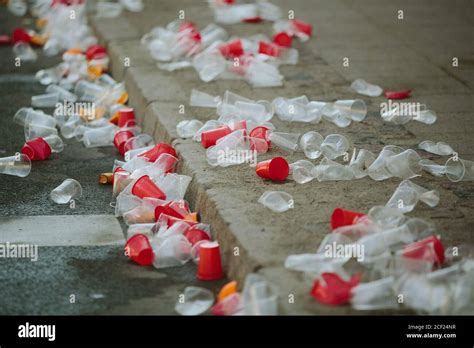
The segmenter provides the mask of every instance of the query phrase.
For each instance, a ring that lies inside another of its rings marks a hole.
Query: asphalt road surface
[[[225,282],[202,283],[195,279],[196,268],[194,264],[159,271],[151,267],[147,268],[132,264],[123,254],[123,232],[126,226],[113,217],[113,209],[110,205],[111,187],[98,185],[98,174],[110,171],[117,154],[113,147],[87,149],[82,144],[73,139],[65,141],[65,150],[43,162],[34,162],[30,175],[24,178],[0,175],[0,243],[17,242],[38,245],[38,260],[15,258],[0,258],[0,315],[39,314],[43,315],[68,314],[174,314],[174,304],[185,287],[191,285],[203,286],[215,291]],[[12,46],[1,46],[0,51],[0,157],[13,155],[20,150],[24,142],[23,128],[13,122],[13,116],[19,108],[30,106],[30,96],[44,93],[45,87],[36,82],[34,76],[39,69],[52,67],[61,61],[59,57],[47,58],[38,51],[39,60],[15,67]],[[79,181],[83,188],[83,197],[77,200],[75,210],[67,205],[57,205],[49,199],[49,192],[67,178],[73,178]],[[0,10],[0,34],[9,34],[17,26],[32,27],[33,20],[14,17],[3,6]]]

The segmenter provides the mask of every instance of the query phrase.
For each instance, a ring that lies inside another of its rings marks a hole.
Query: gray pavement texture
[[[184,287],[192,285],[208,288],[215,293],[226,280],[209,283],[195,280],[196,266],[190,263],[184,267],[162,270],[137,266],[128,260],[123,253],[124,222],[115,220],[110,204],[111,187],[98,185],[98,174],[110,171],[117,154],[113,147],[85,149],[82,144],[74,140],[65,140],[66,147],[62,153],[53,155],[48,161],[34,162],[30,175],[25,178],[2,175],[0,186],[0,243],[20,242],[39,245],[37,262],[24,258],[0,258],[0,315],[129,314],[133,315],[150,314],[175,315],[174,305]],[[0,157],[11,155],[20,150],[24,142],[23,128],[12,122],[14,114],[19,108],[30,105],[31,96],[44,93],[45,87],[36,82],[34,75],[40,69],[52,67],[60,62],[60,57],[44,57],[39,50],[37,62],[24,63],[18,68],[14,67],[14,58],[11,46],[2,46],[0,50]],[[83,186],[83,197],[77,200],[76,208],[54,204],[49,198],[50,191],[68,177],[76,178]],[[0,11],[0,33],[10,34],[16,26],[32,27],[32,18],[15,18],[1,6]],[[76,299],[71,304],[71,294]]]
[[[314,252],[329,228],[329,218],[333,209],[339,206],[358,211],[366,211],[375,205],[384,205],[400,182],[397,178],[375,183],[369,178],[345,182],[312,182],[303,186],[290,181],[280,184],[263,181],[248,167],[211,168],[206,162],[205,153],[200,144],[178,138],[175,128],[179,120],[196,118],[204,121],[216,117],[214,110],[194,108],[188,105],[191,89],[196,88],[214,95],[222,95],[226,89],[253,99],[271,100],[278,96],[294,97],[304,94],[311,100],[328,101],[361,98],[348,88],[353,79],[362,78],[388,89],[413,89],[411,100],[426,104],[438,114],[438,121],[430,126],[413,122],[403,126],[386,124],[379,118],[380,104],[386,99],[362,97],[368,105],[368,118],[343,130],[325,122],[315,125],[282,122],[274,118],[274,124],[281,132],[303,132],[314,129],[324,135],[335,133],[344,134],[354,146],[378,153],[384,145],[392,144],[414,149],[423,140],[444,141],[450,144],[462,158],[473,159],[474,122],[472,118],[474,78],[474,2],[467,0],[448,1],[436,0],[409,1],[405,0],[386,1],[374,0],[300,1],[274,0],[284,11],[293,10],[296,17],[314,24],[315,35],[307,42],[293,44],[301,52],[299,65],[281,67],[285,80],[283,87],[254,89],[242,81],[216,81],[208,84],[202,83],[193,69],[174,72],[160,71],[139,42],[141,36],[156,26],[163,26],[176,19],[180,10],[184,10],[188,19],[203,27],[214,19],[205,1],[175,0],[152,1],[145,0],[145,11],[138,13],[125,13],[118,19],[90,19],[102,43],[107,45],[112,61],[112,73],[118,79],[124,79],[130,95],[130,105],[135,108],[141,126],[158,141],[172,142],[179,152],[181,173],[194,176],[187,198],[200,213],[204,222],[211,223],[215,236],[221,244],[228,277],[242,282],[247,272],[257,272],[278,286],[280,297],[280,312],[286,314],[367,314],[351,310],[348,306],[330,307],[319,305],[308,294],[311,284],[306,283],[300,274],[285,270],[282,263],[289,254]],[[421,204],[409,215],[427,219],[436,224],[446,246],[473,242],[474,206],[474,182],[451,183],[445,178],[436,178],[425,174],[413,181],[427,188],[439,190],[441,197],[440,205],[433,209]],[[281,214],[269,212],[256,201],[265,190],[284,190],[294,197],[295,209]],[[272,34],[271,23],[241,24],[225,27],[231,35],[246,36],[258,33]],[[290,162],[303,158],[302,154],[289,155],[274,150],[260,159],[283,154]],[[443,159],[420,152],[423,157],[442,163]],[[453,57],[459,58],[459,67],[452,67]],[[178,113],[180,104],[185,105],[185,115]],[[290,304],[287,297],[294,294],[295,302]],[[124,58],[130,59],[131,66],[124,66]],[[343,66],[344,57],[349,58],[349,66]],[[399,10],[403,10],[403,20],[398,19]],[[237,246],[240,252],[238,256],[233,253]]]

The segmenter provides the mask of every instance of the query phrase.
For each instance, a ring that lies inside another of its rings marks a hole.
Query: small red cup
[[[105,47],[96,44],[89,47],[87,49],[85,53],[87,60],[91,60],[104,57],[107,53]]]
[[[400,91],[384,91],[384,96],[388,99],[398,100],[403,99],[410,97],[411,94],[411,90],[402,90]]]
[[[135,136],[132,132],[127,130],[122,130],[124,131],[120,131],[115,134],[113,142],[115,146],[121,155],[124,155],[125,152],[124,147],[126,142],[131,138]]]
[[[32,140],[27,140],[21,150],[21,154],[22,153],[29,157],[30,160],[35,161],[40,161],[48,159],[50,156],[52,151],[50,146],[43,138],[39,137]]]
[[[267,127],[263,126],[259,126],[252,129],[252,130],[249,135],[252,138],[260,138],[266,140],[269,147],[271,145],[271,141],[268,140],[267,134],[269,130]]]
[[[120,128],[125,127],[125,126],[130,127],[135,126],[135,118],[134,109],[132,108],[123,108],[118,111],[119,114],[117,123]]]
[[[259,44],[259,48],[258,52],[269,56],[277,57],[281,54],[281,50],[279,46],[275,44],[262,41],[260,41]]]
[[[273,159],[261,162],[257,164],[256,169],[256,174],[261,177],[267,179],[274,181],[284,181],[288,177],[289,171],[289,166],[287,161],[282,157],[275,157]]]
[[[148,175],[144,175],[137,180],[133,186],[131,192],[136,196],[143,199],[143,198],[148,197],[164,200],[166,199],[166,196],[159,188],[151,179]]]
[[[32,38],[32,37],[25,29],[21,28],[15,28],[12,34],[11,39],[13,43],[23,42],[27,43],[30,43]]]
[[[403,252],[403,256],[405,257],[423,260],[429,261],[438,266],[443,264],[445,260],[445,250],[443,245],[441,241],[437,236],[434,235],[421,240],[410,244],[404,247]],[[433,259],[427,260],[428,257],[433,257]],[[431,247],[434,252],[434,256],[431,251]]]
[[[335,208],[331,216],[331,226],[333,230],[339,227],[350,225],[354,224],[358,218],[366,215],[366,214],[343,209],[344,208]]]
[[[172,207],[172,202],[170,202],[163,205],[160,205],[156,207],[154,212],[155,220],[157,222],[161,214],[163,214],[178,218],[179,219],[183,219],[186,217],[174,209]]]
[[[203,240],[210,240],[209,236],[206,232],[196,228],[189,228],[184,234],[184,235],[192,245],[194,245],[199,242]]]
[[[145,266],[152,265],[154,258],[154,253],[147,236],[143,234],[134,234],[126,243],[125,248],[125,252],[128,257],[133,261],[140,265]]]
[[[291,20],[292,25],[295,31],[301,32],[307,35],[307,36],[311,36],[313,28],[311,24],[304,22],[303,21],[294,19],[295,20]]]
[[[141,157],[145,157],[147,158],[149,162],[155,162],[161,154],[166,153],[167,153],[177,158],[177,154],[175,149],[171,146],[167,144],[163,143],[159,143],[154,146],[155,147],[137,156]]]
[[[229,127],[225,126],[212,130],[207,131],[202,133],[201,136],[201,143],[204,148],[208,148],[216,144],[217,140],[224,137],[232,132]]]
[[[211,241],[207,242],[203,242],[200,246],[199,257],[199,262],[197,276],[199,280],[207,281],[211,281],[220,279],[224,277],[224,274],[222,268],[222,264],[219,245],[218,241]]]
[[[273,37],[272,41],[279,46],[287,48],[290,48],[292,45],[292,38],[288,33],[284,32],[280,32],[276,34]]]
[[[230,42],[224,44],[219,47],[219,49],[222,55],[227,58],[234,58],[242,56],[244,53],[242,42],[239,38]]]

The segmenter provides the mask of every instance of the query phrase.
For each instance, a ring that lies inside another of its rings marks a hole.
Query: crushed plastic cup
[[[201,121],[197,120],[183,120],[177,124],[176,128],[178,136],[185,139],[188,138],[193,138],[198,131],[203,127],[203,123]]]
[[[352,211],[341,208],[335,208],[331,216],[331,226],[332,230],[334,230],[340,227],[345,226],[352,225],[356,223],[361,217],[366,216],[366,214],[359,212]]]
[[[132,188],[131,192],[136,196],[143,199],[143,198],[148,197],[160,199],[164,200],[166,197],[165,193],[163,193],[157,185],[152,181],[148,175],[145,175],[137,179]]]
[[[435,123],[437,119],[437,116],[433,111],[429,110],[420,110],[413,118],[413,120],[426,124],[430,125]]]
[[[29,157],[23,154],[18,153],[14,156],[4,157],[0,158],[0,174],[12,175],[13,176],[24,177],[28,176],[31,170],[31,161]]]
[[[39,95],[33,96],[31,98],[31,105],[34,107],[39,107],[44,108],[51,107],[55,107],[58,102],[59,102],[59,93],[48,93],[46,94]]]
[[[61,100],[72,102],[76,102],[78,97],[74,94],[65,89],[60,86],[51,84],[46,88],[46,92],[52,94],[56,93],[57,95],[58,93],[58,99]]]
[[[65,179],[61,184],[51,191],[50,197],[55,203],[60,204],[68,204],[71,200],[76,199],[82,196],[82,187],[79,182],[73,179]]]
[[[134,109],[132,108],[123,108],[118,111],[119,114],[118,119],[118,125],[120,128],[125,127],[133,127],[135,124],[135,116]]]
[[[216,241],[207,241],[201,243],[199,249],[199,260],[197,276],[198,280],[209,281],[218,280],[224,277],[222,266],[219,243]]]
[[[110,125],[103,127],[88,130],[84,132],[82,140],[83,144],[89,148],[94,147],[113,146],[114,135],[118,128],[114,125],[110,124]]]
[[[367,170],[369,177],[374,180],[379,181],[387,179],[393,176],[387,169],[386,164],[390,159],[392,157],[404,151],[403,149],[397,146],[389,145],[383,148],[379,155],[375,160],[369,167]]]
[[[381,95],[383,91],[383,90],[380,86],[368,83],[368,82],[362,79],[357,79],[353,81],[351,85],[351,89],[352,89],[359,94],[364,95],[371,97],[377,97]]]
[[[145,234],[137,233],[127,240],[125,247],[125,253],[129,259],[140,265],[144,266],[148,266],[152,264],[155,256],[148,237]]]
[[[418,176],[422,169],[419,163],[421,159],[417,152],[411,149],[409,149],[389,157],[386,161],[386,168],[390,174],[394,177],[405,179],[412,178]]]
[[[342,116],[353,121],[360,122],[364,120],[367,114],[367,107],[364,101],[359,99],[354,100],[337,100],[333,105],[334,109],[338,111]]]
[[[352,123],[352,119],[348,117],[347,117],[341,113],[336,109],[332,106],[335,104],[332,104],[331,106],[327,108],[327,112],[323,113],[323,118],[341,128],[343,128],[347,127]]]
[[[391,309],[395,309],[399,307],[396,294],[395,293],[395,282],[394,277],[388,277],[365,283],[359,284],[351,289],[351,296],[350,303],[353,308],[359,310],[372,310]]]
[[[145,205],[142,205],[124,213],[123,214],[123,218],[126,224],[130,226],[131,225],[136,224],[151,223],[155,222],[154,215],[154,211]]]
[[[191,286],[185,288],[182,300],[181,298],[176,302],[175,309],[178,314],[187,316],[192,315],[199,315],[204,313],[209,310],[214,303],[214,294],[209,290],[203,288]]]
[[[228,135],[232,132],[229,127],[225,126],[219,128],[207,131],[201,133],[201,143],[203,147],[207,149],[208,148],[215,145],[218,140]]]
[[[26,141],[24,145],[21,150],[21,154],[22,153],[30,158],[30,160],[38,161],[42,161],[48,159],[52,152],[50,145],[43,138],[39,137],[38,138],[31,140]]]
[[[320,163],[319,165],[314,166],[311,172],[312,176],[316,178],[319,182],[326,181],[339,181],[350,180],[354,179],[354,174],[351,169],[347,165],[343,165],[333,161],[325,157]]]
[[[122,169],[135,175],[132,175],[132,178],[138,178],[137,173],[136,175],[137,170],[148,166],[150,164],[149,163],[146,158],[136,156],[122,165]]]
[[[325,157],[331,160],[337,158],[346,154],[349,148],[349,144],[348,140],[344,136],[337,134],[328,135],[320,145],[320,150]]]
[[[229,315],[233,315],[242,311],[243,307],[241,296],[237,291],[227,296],[212,307],[211,312],[214,315],[218,316]]]
[[[453,154],[454,150],[447,144],[443,142],[439,142],[435,143],[433,141],[428,140],[421,142],[418,146],[418,148],[430,153],[436,154],[442,156],[448,156]]]
[[[293,197],[289,194],[285,192],[281,191],[265,191],[260,197],[258,201],[260,203],[269,209],[275,212],[281,213],[294,208],[294,201]]]
[[[140,157],[146,158],[149,162],[154,162],[158,159],[161,154],[166,153],[167,153],[177,158],[178,157],[176,151],[172,146],[165,143],[160,143],[155,145],[152,149],[138,155]]]
[[[39,137],[43,137],[44,138],[51,135],[58,135],[58,130],[54,127],[50,127],[29,123],[30,124],[25,124],[24,131],[25,135],[25,139],[28,140],[34,139]]]
[[[237,281],[234,280],[224,285],[219,292],[217,296],[218,303],[219,302],[223,300],[227,297],[237,292]]]
[[[387,207],[396,208],[403,212],[409,212],[413,210],[417,203],[421,200],[430,207],[434,207],[438,204],[440,199],[438,191],[434,190],[428,190],[420,186],[415,184],[409,180],[403,180],[400,184],[392,196],[389,200],[386,205]]]
[[[474,181],[474,161],[465,160],[458,158],[453,157],[447,160],[445,167],[446,175],[449,180],[454,182],[465,181]]]
[[[357,274],[351,277],[349,281],[343,280],[338,274],[326,272],[322,274],[319,278],[315,280],[313,287],[311,290],[311,295],[320,303],[328,305],[340,305],[349,302],[351,297],[351,290],[359,284],[360,280],[360,274]]]
[[[300,136],[300,134],[288,133],[276,132],[272,131],[267,133],[268,139],[273,145],[281,149],[289,152],[293,152],[297,150]]]
[[[437,164],[437,163],[431,160],[427,159],[424,159],[420,160],[419,164],[423,170],[435,176],[441,177],[442,176],[446,174],[446,166],[444,165]]]
[[[13,51],[14,55],[22,61],[36,61],[37,59],[37,55],[36,53],[28,43],[22,42],[17,42],[13,47]]]
[[[190,99],[190,106],[203,107],[216,108],[221,104],[222,100],[220,96],[213,96],[204,92],[194,89],[192,89]]]
[[[368,175],[368,169],[373,162],[375,161],[376,157],[373,153],[365,149],[361,149],[357,154],[356,149],[354,149],[353,155],[349,164],[349,167],[353,172],[356,179],[362,178]]]
[[[152,244],[155,255],[153,262],[153,266],[158,269],[172,267],[181,266],[187,262],[191,259],[191,245],[185,237],[181,234],[174,234],[163,240],[159,240],[156,236],[152,241]],[[155,238],[157,242],[155,244]]]
[[[306,107],[309,102],[306,96],[303,96],[290,99],[280,97],[276,98],[272,101],[272,105],[274,106],[276,114],[281,120],[288,121],[305,121],[307,117],[307,112]]]
[[[124,159],[126,162],[130,162],[137,157],[143,160],[144,161],[148,162],[148,159],[144,157],[140,157],[138,156],[145,153],[148,151],[152,150],[155,146],[154,141],[153,141],[148,145],[143,146],[145,147],[140,147],[128,150],[124,153]],[[124,148],[126,148],[128,144],[125,144]],[[132,139],[129,139],[129,141],[133,141],[133,137]]]
[[[324,140],[321,134],[314,131],[309,131],[301,136],[300,143],[300,149],[302,149],[305,154],[305,156],[311,159],[316,159],[321,156],[321,146]]]
[[[107,88],[103,86],[98,85],[85,80],[80,80],[75,86],[74,90],[74,94],[78,97],[79,100],[88,101],[94,102],[107,93]]]
[[[275,157],[269,160],[257,163],[256,170],[256,174],[261,177],[267,179],[274,181],[284,181],[287,179],[289,172],[289,166],[287,161],[282,157]]]
[[[299,160],[289,165],[290,169],[290,173],[294,181],[300,184],[303,184],[312,181],[314,178],[312,174],[311,174],[314,167],[314,164],[306,160]]]
[[[410,244],[405,246],[402,251],[403,257],[410,258],[418,259],[430,262],[433,266],[437,265],[438,266],[443,265],[445,258],[445,249],[440,239],[436,236],[431,236],[426,238]]]

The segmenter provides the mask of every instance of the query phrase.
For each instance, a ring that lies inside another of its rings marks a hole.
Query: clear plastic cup
[[[56,128],[48,127],[31,123],[30,124],[26,124],[24,128],[25,138],[27,140],[31,140],[40,137],[44,138],[50,135],[58,135],[58,132]]]
[[[0,174],[12,175],[13,176],[24,177],[28,176],[31,170],[31,162],[27,155],[22,154],[18,154],[14,156],[0,158]]]
[[[31,105],[34,107],[39,107],[44,108],[51,107],[55,107],[58,102],[59,102],[59,93],[48,93],[46,94],[39,95],[33,96],[31,98]]]
[[[46,89],[47,94],[48,93],[57,93],[59,96],[59,100],[65,100],[71,102],[75,102],[77,101],[77,97],[76,95],[61,87],[57,85],[49,85]]]
[[[337,134],[332,134],[327,136],[321,144],[320,147],[322,154],[330,160],[335,159],[345,154],[349,148],[349,144],[348,140],[344,136]]]
[[[363,121],[367,114],[367,107],[364,101],[359,99],[354,100],[338,100],[334,103],[333,107],[343,116],[354,121],[359,122]]]
[[[51,149],[51,151],[55,153],[59,153],[63,151],[64,149],[64,143],[61,138],[57,135],[51,134],[53,135],[49,135],[43,138],[49,145]]]
[[[474,181],[474,163],[473,161],[451,158],[446,162],[445,169],[446,167],[446,175],[448,179],[454,182],[465,181]]]
[[[115,133],[119,128],[114,125],[110,125],[103,127],[94,129],[90,129],[84,132],[82,140],[86,147],[96,147],[109,146],[113,146],[113,141]]]
[[[65,204],[69,203],[73,199],[75,199],[82,196],[82,187],[79,182],[73,179],[66,179],[57,187],[50,192],[50,197],[55,203],[60,204]]]
[[[417,152],[411,149],[409,149],[397,154],[389,157],[386,161],[386,167],[392,176],[404,179],[408,179],[416,176],[420,173],[422,168],[419,163],[421,159]]]
[[[301,136],[300,143],[300,149],[302,149],[307,157],[311,159],[316,159],[320,157],[322,153],[321,152],[321,146],[324,141],[322,135],[314,131],[309,131]]]
[[[13,47],[13,51],[14,55],[22,61],[36,61],[37,59],[37,55],[36,53],[28,43],[22,42],[17,42]]]
[[[222,100],[220,96],[213,96],[204,92],[194,89],[192,89],[190,99],[190,106],[202,107],[217,108],[220,104]]]

